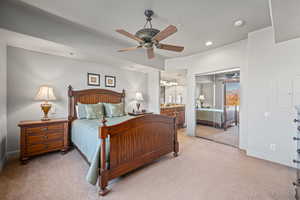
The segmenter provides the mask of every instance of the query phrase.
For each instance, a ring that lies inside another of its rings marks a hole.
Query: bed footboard
[[[100,188],[100,195],[106,195],[109,191],[107,188],[108,181],[140,167],[168,153],[174,152],[174,156],[177,156],[179,148],[177,137],[177,131],[175,117],[171,117],[160,115],[156,115],[146,115],[131,119],[119,124],[111,126],[106,126],[104,120],[104,126],[100,127],[99,135],[102,140],[101,151],[101,158],[100,160],[101,164],[99,184]],[[109,158],[110,162],[109,169],[106,163],[106,144],[105,139],[109,136],[110,143],[110,151]]]

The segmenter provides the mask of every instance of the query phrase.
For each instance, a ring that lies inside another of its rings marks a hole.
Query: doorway
[[[240,91],[240,69],[234,69],[232,70],[214,72],[202,74],[196,76],[196,123],[196,135],[197,137],[228,145],[235,147],[239,147],[239,125]]]

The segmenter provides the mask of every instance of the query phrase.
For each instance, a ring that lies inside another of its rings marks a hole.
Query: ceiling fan
[[[146,23],[143,28],[137,31],[135,35],[132,34],[122,29],[118,29],[115,31],[121,34],[139,42],[138,46],[126,48],[118,50],[119,52],[123,52],[133,50],[144,47],[147,51],[147,55],[149,59],[155,58],[154,57],[154,46],[159,49],[168,50],[170,51],[181,52],[183,51],[184,47],[160,43],[163,40],[176,32],[177,32],[177,28],[173,25],[169,25],[168,27],[161,31],[152,27],[152,22],[151,24],[152,17],[154,13],[152,10],[145,10],[144,15],[145,13],[146,19]]]

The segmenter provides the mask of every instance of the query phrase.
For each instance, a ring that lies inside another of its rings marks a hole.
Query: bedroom
[[[0,2],[0,200],[21,199],[99,199],[110,200],[153,199],[230,200],[234,199],[277,200],[294,199],[298,187],[297,170],[299,166],[297,142],[297,114],[295,106],[300,104],[300,70],[299,66],[300,32],[295,28],[300,22],[297,9],[300,5],[293,0],[288,0],[282,5],[279,0],[225,1],[157,1],[135,0],[131,2],[109,1],[77,1],[57,0],[49,1],[27,0],[5,0]],[[200,95],[197,91],[197,76],[226,70],[239,69],[240,97],[238,126],[239,130],[238,145],[234,148],[197,137],[197,106],[210,107],[215,103],[205,102],[207,95],[198,102]],[[160,88],[176,81],[177,86],[171,86],[164,96]],[[136,32],[146,27],[153,32],[142,31]],[[177,78],[170,77],[173,72]]]

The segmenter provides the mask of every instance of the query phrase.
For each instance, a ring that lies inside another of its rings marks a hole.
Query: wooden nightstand
[[[68,119],[53,119],[48,121],[21,121],[18,125],[21,129],[21,139],[20,146],[21,150],[20,159],[23,164],[26,164],[29,158],[33,156],[43,154],[49,152],[61,150],[64,154],[68,150],[69,146],[68,129]]]

